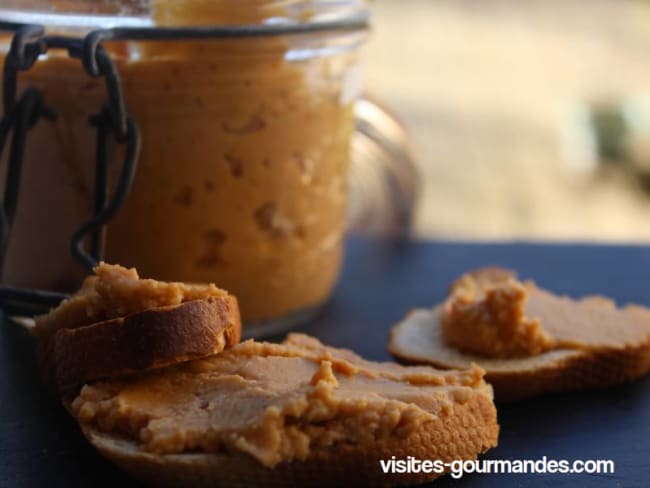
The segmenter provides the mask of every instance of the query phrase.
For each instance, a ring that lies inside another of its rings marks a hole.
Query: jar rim
[[[356,6],[352,8],[319,12],[303,18],[296,18],[289,15],[281,17],[269,17],[257,23],[230,24],[226,22],[217,24],[169,25],[156,25],[150,15],[129,15],[83,14],[37,10],[23,10],[0,7],[0,30],[16,30],[16,26],[28,24],[42,26],[46,32],[51,31],[57,34],[86,34],[96,31],[111,32],[110,39],[115,40],[174,40],[211,38],[256,37],[303,34],[314,32],[366,30],[370,25],[370,9],[366,0],[355,0]],[[322,4],[332,3],[326,0]]]

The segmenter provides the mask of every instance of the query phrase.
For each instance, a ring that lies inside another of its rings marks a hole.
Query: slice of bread
[[[464,371],[440,371],[427,367],[410,367],[366,361],[348,350],[331,348],[303,334],[291,334],[283,344],[246,341],[215,356],[142,374],[128,380],[112,380],[85,387],[75,399],[70,394],[63,404],[78,420],[85,436],[102,454],[136,478],[152,486],[232,487],[281,486],[401,486],[429,481],[441,476],[443,472],[385,473],[380,462],[406,459],[454,461],[472,459],[497,444],[499,430],[491,387],[482,380],[483,371],[474,367]]]
[[[420,309],[411,312],[391,330],[388,350],[396,359],[409,364],[427,364],[442,368],[465,368],[474,363],[486,370],[486,380],[493,385],[496,401],[513,401],[548,393],[603,388],[639,378],[650,371],[650,339],[625,347],[603,348],[590,350],[570,349],[556,349],[534,356],[508,359],[488,358],[477,354],[465,353],[445,344],[439,317],[441,309],[437,307],[432,310]]]
[[[140,278],[135,270],[102,263],[95,270],[95,275],[88,277],[79,291],[47,314],[36,318],[33,332],[38,338],[37,354],[43,377],[52,389],[60,393],[91,381],[125,375],[140,371],[158,368],[216,353],[239,342],[241,333],[241,322],[236,298],[213,285],[192,285],[181,283],[172,283]]]
[[[140,278],[135,268],[128,269],[119,265],[112,265],[101,262],[94,270],[94,274],[87,277],[78,291],[47,314],[36,317],[32,333],[40,339],[48,337],[61,328],[72,329],[160,307],[179,305],[186,302],[212,297],[230,297],[228,292],[218,288],[213,284],[189,284],[177,282],[166,282]]]
[[[338,486],[381,487],[414,485],[432,481],[443,474],[433,473],[384,473],[379,460],[403,459],[412,456],[420,460],[442,460],[449,462],[459,459],[472,459],[496,444],[498,429],[494,420],[494,406],[487,397],[477,396],[469,402],[458,407],[450,414],[423,425],[421,429],[408,437],[361,447],[343,444],[327,449],[314,450],[305,461],[284,462],[270,469],[249,456],[232,453],[190,453],[161,455],[142,451],[134,441],[101,432],[94,427],[82,424],[82,432],[99,452],[135,478],[149,485],[159,487],[210,487],[255,488],[261,486],[270,487],[327,487]]]
[[[37,354],[43,376],[47,384],[55,391],[62,392],[91,381],[125,375],[140,371],[157,368],[217,353],[238,343],[241,335],[241,323],[236,299],[232,296],[222,297],[213,297],[187,302],[175,306],[159,307],[78,328],[61,328],[50,336],[39,341],[37,348]]]

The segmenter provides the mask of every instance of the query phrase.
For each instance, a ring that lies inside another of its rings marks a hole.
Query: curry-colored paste
[[[493,389],[483,381],[483,371],[476,366],[464,371],[440,371],[427,367],[405,367],[394,364],[365,361],[350,351],[328,347],[308,336],[293,333],[282,345],[247,341],[215,356],[154,372],[126,381],[115,380],[84,386],[71,408],[80,422],[92,425],[103,432],[122,435],[137,443],[141,450],[163,454],[190,452],[226,452],[248,454],[269,468],[283,461],[305,460],[313,450],[341,445],[372,446],[383,440],[406,438],[436,418],[451,415],[455,406],[468,402],[478,395],[491,402]]]
[[[552,349],[585,349],[622,347],[637,343],[640,335],[650,335],[650,309],[632,305],[618,308],[613,301],[597,295],[576,300],[563,296],[559,296],[538,287],[532,282],[520,282],[513,272],[496,268],[485,268],[464,275],[452,285],[441,312],[441,322],[445,343],[460,350],[497,358],[533,356]]]
[[[143,274],[159,280],[220,284],[237,296],[246,322],[274,318],[319,305],[328,297],[339,273],[345,220],[349,139],[353,128],[352,104],[356,90],[357,56],[353,49],[342,49],[334,55],[309,55],[309,49],[342,39],[329,32],[318,40],[309,36],[241,39],[107,44],[121,74],[126,102],[142,132],[142,149],[132,190],[123,208],[107,228],[106,260],[136,267]],[[88,115],[99,110],[106,97],[103,79],[90,79],[77,61],[69,59],[66,53],[52,51],[21,77],[21,84],[41,87],[46,102],[58,112],[57,122],[41,122],[30,135],[18,211],[6,262],[5,281],[17,285],[74,290],[84,273],[68,256],[68,244],[73,231],[89,218],[92,203],[94,164],[94,131],[87,123]],[[258,1],[253,8],[237,8],[230,2],[181,2],[159,1],[151,3],[154,19],[159,25],[227,24],[254,23],[279,14],[276,2]],[[111,176],[117,175],[122,148],[110,145],[116,161],[111,167]]]

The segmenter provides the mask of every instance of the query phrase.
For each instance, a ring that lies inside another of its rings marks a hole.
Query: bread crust
[[[99,379],[124,375],[144,370],[162,367],[216,353],[239,342],[241,333],[241,324],[237,302],[235,296],[213,297],[185,302],[179,305],[155,308],[73,329],[61,328],[50,336],[39,341],[37,352],[40,367],[47,384],[57,392],[64,392],[81,384]]]
[[[475,355],[463,353],[445,344],[438,317],[440,306],[430,310],[414,310],[391,329],[388,350],[399,362],[410,364],[424,364],[442,368],[462,368],[476,362],[486,371],[485,380],[493,385],[496,401],[507,402],[519,400],[544,394],[604,388],[638,379],[650,371],[650,336],[634,344],[618,347],[590,349],[559,349],[528,358],[516,359],[486,359]]]
[[[421,429],[405,438],[392,438],[369,445],[358,446],[338,443],[327,449],[312,450],[307,460],[282,463],[273,468],[267,468],[249,456],[241,453],[196,453],[161,455],[141,451],[135,442],[100,432],[93,426],[81,423],[81,429],[88,440],[105,456],[132,476],[152,486],[169,487],[189,486],[196,487],[256,487],[262,485],[270,487],[305,486],[402,486],[428,482],[442,475],[434,473],[402,474],[393,473],[383,474],[379,459],[390,460],[394,455],[398,460],[411,456],[421,460],[440,460],[474,459],[481,453],[497,445],[499,429],[496,417],[496,409],[491,399],[478,393],[465,403],[455,405],[452,411],[424,424]]]

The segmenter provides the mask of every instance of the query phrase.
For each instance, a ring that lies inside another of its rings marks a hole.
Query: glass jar
[[[137,268],[142,276],[165,280],[215,283],[238,296],[247,334],[258,336],[286,329],[313,316],[330,295],[339,273],[343,249],[350,139],[354,127],[353,104],[360,91],[358,48],[365,38],[365,31],[329,31],[293,35],[182,41],[111,42],[105,44],[120,73],[127,106],[140,128],[143,141],[134,182],[124,205],[107,227],[105,260]],[[74,289],[85,272],[68,254],[70,235],[91,217],[94,168],[95,132],[88,124],[89,115],[98,111],[106,96],[102,80],[89,78],[78,61],[52,49],[19,79],[21,85],[41,88],[45,101],[59,114],[54,122],[43,121],[30,133],[23,169],[20,198],[5,261],[3,281],[11,285],[62,290]],[[36,2],[28,21],[46,23],[49,31],[81,32],[112,24],[174,26],[313,23],[367,13],[364,1],[176,0],[124,1],[117,11],[115,2],[66,1]],[[117,162],[111,172],[120,171]]]

